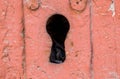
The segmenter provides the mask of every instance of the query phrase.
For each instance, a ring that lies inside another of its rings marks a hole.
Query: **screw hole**
[[[46,26],[47,33],[49,34],[52,40],[52,44],[50,57],[49,61],[50,59],[50,62],[55,63],[59,63],[57,64],[64,62],[66,57],[65,50],[64,42],[65,40],[70,27],[70,25],[66,17],[60,14],[54,14],[56,15],[52,15],[48,20]]]
[[[75,3],[78,4],[83,1],[81,0],[80,0]]]
[[[76,3],[77,4],[79,4],[78,0]]]

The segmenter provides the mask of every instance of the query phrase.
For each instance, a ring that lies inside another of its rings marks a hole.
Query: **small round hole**
[[[76,3],[77,4],[79,4],[78,0]]]

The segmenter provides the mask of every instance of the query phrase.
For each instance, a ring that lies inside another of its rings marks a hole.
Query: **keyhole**
[[[65,48],[65,44],[64,43],[68,32],[70,27],[70,25],[66,17],[60,14],[57,14],[53,15],[49,18],[48,19],[46,26],[47,33],[48,33],[51,38],[52,42],[51,52],[49,60],[51,63],[57,63],[58,64],[64,62],[66,58]]]

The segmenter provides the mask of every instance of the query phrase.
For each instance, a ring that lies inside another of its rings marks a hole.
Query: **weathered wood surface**
[[[23,79],[23,75],[22,62],[23,44],[24,46],[23,41],[22,33],[23,27],[23,19],[22,0],[0,0],[0,79]]]
[[[0,0],[0,79],[120,79],[120,22],[120,1],[118,0],[82,0],[24,0]],[[46,23],[49,17],[54,14],[61,14],[65,16],[68,20],[70,24],[70,29],[65,42],[65,48],[67,56],[65,62],[61,64],[54,64],[49,62],[50,51],[52,42],[49,36],[46,31]]]
[[[92,3],[92,24],[93,44],[93,51],[94,49],[93,58],[93,65],[94,75],[94,79],[120,79],[120,48],[120,4],[119,0],[113,0],[113,3],[112,0],[103,0],[97,1],[99,0],[94,0]]]
[[[63,1],[57,0],[45,0],[40,2],[40,8],[35,10],[30,8],[30,3],[25,2],[25,6],[24,8],[25,14],[25,19],[26,45],[26,73],[27,79],[90,79],[90,55],[91,57],[90,48],[90,36],[89,27],[90,23],[89,18],[89,3],[83,13],[80,12],[72,9],[70,6],[70,4],[69,0],[61,0]],[[51,47],[52,42],[49,36],[46,31],[46,23],[49,17],[54,14],[61,14],[65,16],[68,20],[70,24],[70,29],[65,42],[65,48],[67,56],[67,57],[66,61],[62,64],[53,64],[49,62],[49,58]],[[76,2],[74,0],[73,3],[77,6]],[[36,5],[38,4],[33,4]]]

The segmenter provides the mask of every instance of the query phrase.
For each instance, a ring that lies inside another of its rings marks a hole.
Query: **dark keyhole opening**
[[[64,62],[66,58],[65,47],[64,43],[68,32],[70,27],[70,25],[66,17],[60,14],[54,14],[56,15],[52,15],[48,20],[46,25],[46,29],[48,33],[51,38],[52,42],[51,52],[49,60],[51,63],[57,63],[58,64]]]

